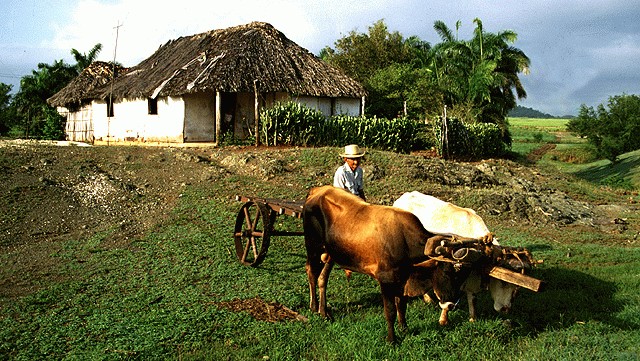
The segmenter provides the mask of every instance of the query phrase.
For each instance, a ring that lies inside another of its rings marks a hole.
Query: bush
[[[342,115],[329,118],[324,124],[324,128],[319,131],[322,135],[321,141],[319,145],[324,145],[341,146],[345,144],[359,144],[369,148],[392,151],[400,153],[408,153],[413,150],[422,149],[427,144],[425,128],[424,124],[405,118],[388,119],[373,117],[372,118],[347,116]]]
[[[43,139],[54,140],[65,140],[65,133],[64,129],[65,123],[65,118],[60,115],[55,108],[47,106],[43,106],[43,113],[45,117],[44,122],[42,133]]]
[[[437,149],[442,156],[446,158],[455,157],[468,157],[476,159],[486,157],[494,157],[504,155],[508,148],[501,130],[496,124],[488,123],[477,123],[467,124],[458,119],[452,118],[448,118],[445,123],[440,117],[433,125],[433,127]]]
[[[634,187],[630,180],[626,179],[622,176],[615,174],[617,175],[612,175],[605,178],[600,181],[600,185],[607,186],[612,188],[616,188],[628,190],[633,190]]]
[[[601,104],[595,109],[585,105],[581,105],[578,117],[574,118],[567,123],[567,129],[580,136],[586,136],[589,142],[595,146],[598,155],[615,162],[620,154],[638,149],[640,145],[640,96],[634,95],[620,95],[609,98],[608,107]]]

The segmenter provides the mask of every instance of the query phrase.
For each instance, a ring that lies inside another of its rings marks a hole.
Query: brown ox
[[[404,194],[394,202],[394,206],[412,213],[416,215],[427,230],[434,233],[453,235],[465,238],[482,239],[484,243],[493,244],[495,250],[502,250],[494,239],[482,218],[475,213],[472,209],[460,207],[451,203],[443,201],[435,197],[415,191]],[[494,310],[501,312],[509,312],[513,298],[516,294],[518,289],[516,285],[493,278],[481,273],[481,267],[476,267],[462,286],[462,290],[466,292],[468,303],[470,318],[472,322],[476,319],[475,300],[475,295],[488,287],[494,302]],[[530,269],[531,265],[528,259],[519,259],[511,257],[504,257],[499,265],[515,271],[521,271],[525,269]],[[418,294],[417,287],[413,287],[413,295]]]
[[[331,186],[326,186],[312,189],[307,197],[303,212],[303,222],[307,255],[306,270],[308,277],[310,292],[310,308],[325,317],[329,317],[326,306],[326,289],[328,277],[335,262],[344,269],[369,275],[378,281],[382,295],[387,328],[387,341],[395,342],[394,328],[396,317],[401,328],[406,328],[406,314],[407,298],[404,294],[408,279],[412,276],[428,280],[440,302],[445,320],[447,311],[453,307],[458,294],[463,272],[456,272],[450,264],[436,262],[425,257],[425,246],[433,234],[424,229],[417,217],[411,213],[390,206],[372,205],[345,191]],[[418,276],[414,265],[421,263],[428,269]],[[319,301],[315,289],[319,287]]]

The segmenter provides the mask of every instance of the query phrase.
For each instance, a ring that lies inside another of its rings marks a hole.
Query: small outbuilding
[[[47,102],[67,116],[66,133],[69,140],[92,142],[160,142],[164,143],[209,142],[219,143],[223,136],[230,135],[240,140],[257,134],[259,127],[259,110],[281,101],[295,101],[319,110],[327,116],[342,114],[360,116],[363,111],[365,91],[361,84],[296,44],[268,23],[253,22],[249,24],[216,30],[172,40],[163,45],[152,55],[137,65],[128,69],[101,62],[95,62]]]

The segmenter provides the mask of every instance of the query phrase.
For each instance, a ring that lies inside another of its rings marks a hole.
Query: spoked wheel
[[[265,204],[249,201],[243,205],[237,215],[234,233],[234,237],[236,253],[239,260],[242,264],[253,266],[258,266],[265,258],[270,242],[270,234],[272,225],[271,216],[271,211]]]

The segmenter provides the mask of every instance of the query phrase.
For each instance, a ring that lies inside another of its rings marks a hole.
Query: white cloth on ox
[[[460,207],[432,196],[421,193],[417,191],[405,193],[394,202],[393,206],[410,212],[417,216],[425,228],[429,231],[436,234],[453,235],[468,238],[481,238],[490,233],[482,218],[475,213],[472,209]]]

